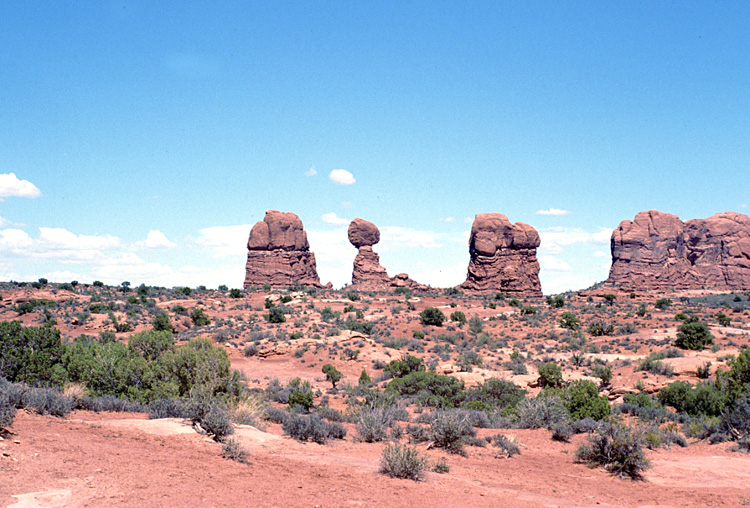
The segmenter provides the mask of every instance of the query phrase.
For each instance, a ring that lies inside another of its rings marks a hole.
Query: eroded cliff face
[[[293,213],[268,210],[263,221],[258,222],[252,227],[248,241],[248,255],[244,288],[269,284],[273,286],[286,286],[296,284],[311,286],[320,286],[314,254],[310,251],[306,233],[298,216]]]
[[[466,281],[459,286],[462,289],[479,292],[501,292],[513,295],[537,297],[542,295],[541,286],[538,275],[540,268],[535,252],[540,243],[539,235],[532,226],[519,222],[512,224],[505,215],[498,213],[483,213],[476,215],[472,228],[469,242],[470,260]]]
[[[638,213],[633,221],[623,221],[613,233],[611,239],[612,264],[607,283],[635,289],[711,289],[750,290],[750,217],[732,212],[719,213],[707,219],[695,219],[684,222],[674,215],[653,210]]]
[[[414,289],[427,289],[427,286],[418,283],[409,278],[407,274],[399,274],[394,277],[389,277],[385,268],[381,265],[379,256],[371,247],[380,241],[380,231],[373,223],[357,217],[350,224],[348,230],[348,236],[350,243],[358,249],[358,253],[354,260],[352,276],[352,285],[358,288],[366,290],[384,290],[396,287],[406,287]]]

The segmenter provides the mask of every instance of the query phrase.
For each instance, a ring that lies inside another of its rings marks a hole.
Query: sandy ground
[[[728,446],[696,443],[689,447],[647,452],[653,466],[642,481],[623,480],[574,462],[574,450],[584,437],[579,436],[570,444],[553,442],[546,431],[513,430],[503,432],[514,435],[522,444],[522,454],[509,459],[497,458],[495,448],[469,448],[468,457],[452,456],[437,450],[424,450],[434,461],[443,457],[452,469],[448,474],[428,473],[424,482],[390,479],[376,472],[383,443],[353,443],[351,430],[346,440],[324,445],[299,443],[282,435],[274,425],[265,432],[242,425],[236,435],[250,453],[249,466],[221,458],[221,445],[195,432],[189,425],[174,419],[151,421],[134,414],[97,414],[78,410],[65,420],[19,412],[13,427],[15,432],[0,443],[3,455],[0,461],[0,505],[12,507],[209,507],[232,506],[267,507],[408,507],[419,506],[450,507],[662,507],[750,506],[750,456],[727,451]]]

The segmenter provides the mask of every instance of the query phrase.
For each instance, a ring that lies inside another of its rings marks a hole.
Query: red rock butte
[[[612,264],[607,283],[630,289],[667,289],[684,290],[697,289],[750,290],[750,217],[734,212],[718,213],[707,219],[695,219],[684,222],[675,215],[651,210],[638,213],[633,221],[623,221],[613,233],[611,239]]]
[[[297,284],[320,287],[320,283],[314,254],[310,251],[306,233],[298,216],[294,213],[269,210],[262,221],[257,222],[251,229],[247,246],[248,255],[244,288],[267,285],[279,287]]]
[[[498,213],[482,213],[476,215],[473,223],[469,242],[470,260],[466,281],[459,286],[461,289],[477,292],[500,292],[512,295],[535,297],[542,296],[541,286],[538,274],[540,269],[535,250],[541,243],[537,232],[532,226],[519,222],[512,224],[505,215]]]

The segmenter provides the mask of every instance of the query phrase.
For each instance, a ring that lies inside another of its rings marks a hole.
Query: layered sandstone
[[[481,292],[500,292],[513,295],[537,297],[542,295],[540,281],[538,275],[540,268],[536,255],[536,249],[541,243],[537,232],[532,226],[519,222],[512,224],[505,215],[498,213],[482,213],[476,215],[472,228],[469,242],[470,260],[466,281],[458,287],[466,290]]]
[[[426,287],[409,278],[407,274],[399,274],[392,278],[387,273],[386,269],[381,265],[379,256],[371,247],[380,241],[380,232],[375,224],[360,218],[356,218],[350,224],[348,230],[348,236],[350,243],[358,249],[358,253],[354,260],[352,276],[352,285],[360,289],[367,290],[384,290],[394,287],[406,287],[414,289],[426,289]]]
[[[244,288],[263,285],[286,286],[297,284],[320,287],[314,254],[310,251],[306,233],[298,216],[293,213],[268,210],[263,221],[258,222],[252,227],[247,245],[248,255]]]
[[[607,282],[635,289],[673,289],[680,290],[701,289],[750,290],[750,217],[732,212],[718,213],[707,219],[696,219],[683,222],[675,215],[651,210],[638,213],[633,221],[623,221],[613,233],[611,239],[612,264]]]

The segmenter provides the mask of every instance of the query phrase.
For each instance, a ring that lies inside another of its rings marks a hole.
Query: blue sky
[[[468,262],[468,233],[475,213],[498,212],[534,226],[542,236],[540,276],[545,294],[584,287],[606,278],[610,264],[609,239],[612,229],[641,210],[656,209],[691,219],[729,210],[747,213],[750,167],[750,4],[743,2],[114,2],[11,2],[3,4],[0,34],[0,280],[104,281],[172,285],[242,286],[249,228],[269,209],[296,212],[305,224],[323,282],[348,283],[355,251],[346,240],[347,221],[360,216],[381,227],[381,243],[374,247],[390,274],[406,272],[419,281],[442,287],[463,282]],[[344,170],[352,179],[331,179],[333,170]]]

